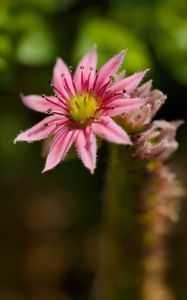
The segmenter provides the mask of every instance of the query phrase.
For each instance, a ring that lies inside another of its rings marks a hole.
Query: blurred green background
[[[187,5],[185,0],[89,0],[0,0],[0,87],[1,99],[0,122],[0,245],[0,300],[58,300],[87,299],[95,272],[95,266],[97,261],[98,235],[102,218],[103,193],[106,165],[106,145],[100,150],[96,174],[91,177],[78,160],[65,162],[45,175],[40,175],[45,161],[41,156],[42,143],[13,145],[13,140],[19,131],[28,128],[41,119],[42,115],[32,111],[23,106],[19,96],[20,92],[27,94],[51,93],[48,82],[51,78],[52,70],[57,56],[61,56],[69,65],[75,66],[79,59],[94,43],[98,43],[99,65],[124,48],[130,49],[123,65],[128,74],[150,67],[147,79],[154,78],[154,87],[161,89],[168,95],[168,100],[159,113],[159,118],[174,119],[186,119],[187,63]],[[187,206],[184,200],[180,222],[176,226],[170,243],[172,263],[168,273],[168,279],[173,289],[177,300],[187,300],[187,241],[186,237],[187,223]],[[181,146],[174,158],[185,183],[187,155],[187,130],[184,125],[177,136]]]

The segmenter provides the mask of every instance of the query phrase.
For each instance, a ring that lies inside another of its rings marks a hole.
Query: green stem
[[[120,147],[112,144],[109,150],[109,160],[104,198],[104,218],[103,229],[101,237],[101,256],[98,265],[98,273],[95,282],[93,299],[98,300],[123,300],[128,299],[134,300],[139,299],[141,282],[140,281],[140,246],[141,240],[139,232],[140,229],[138,225],[138,215],[136,210],[138,198],[138,190],[140,186],[139,175],[128,151],[124,151],[124,147]]]

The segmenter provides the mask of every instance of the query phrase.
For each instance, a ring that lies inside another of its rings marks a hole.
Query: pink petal
[[[79,155],[84,165],[90,170],[91,174],[93,174],[96,166],[96,140],[91,128],[89,126],[88,128],[80,130],[76,142],[76,147]]]
[[[99,123],[94,123],[92,126],[93,132],[97,135],[98,135],[107,140],[118,144],[132,144],[126,132],[109,117],[101,117]]]
[[[96,46],[93,46],[91,50],[82,58],[77,67],[74,74],[74,78],[76,86],[78,90],[78,91],[82,91],[81,77],[81,73],[83,72],[83,76],[84,82],[87,80],[90,73],[89,85],[92,86],[93,82],[94,78],[95,80],[95,75],[97,63],[97,57]],[[83,65],[84,69],[82,71],[81,68]]]
[[[113,106],[113,109],[111,109],[105,113],[109,116],[112,117],[123,114],[124,113],[132,111],[144,105],[147,101],[147,99],[141,98],[125,98],[123,99],[119,99],[114,101],[110,104],[109,105]]]
[[[142,85],[137,89],[137,93],[139,97],[140,96],[144,97],[149,95],[152,87],[152,80],[150,80],[148,81]]]
[[[31,128],[19,134],[14,141],[14,143],[18,142],[19,141],[25,141],[29,142],[41,140],[48,137],[56,128],[56,126],[54,125],[49,125],[50,123],[55,121],[60,120],[60,118],[56,116],[49,116],[44,119]]]
[[[116,71],[118,70],[122,63],[124,59],[125,53],[126,55],[127,49],[126,51],[122,51],[111,59],[101,67],[100,71],[99,69],[97,84],[96,85],[96,89],[97,89],[102,85],[109,81],[111,76],[115,75]]]
[[[115,75],[115,83],[119,82],[119,81],[123,80],[126,74],[126,71],[124,70],[119,73],[120,74]]]
[[[60,91],[68,98],[70,98],[70,96],[67,90],[67,88],[65,88],[65,80],[64,82],[65,78],[70,89],[72,94],[75,95],[75,92],[72,81],[72,77],[68,67],[67,66],[61,58],[57,58],[53,73],[53,85]],[[56,93],[60,96],[62,96],[61,93],[56,90],[55,89],[55,93]]]
[[[45,100],[42,96],[32,95],[24,96],[26,95],[21,95],[22,100],[25,105],[30,108],[36,111],[44,113],[47,113],[48,109],[55,110],[59,110],[57,109],[63,110],[62,106],[59,101],[55,96],[46,96],[47,99],[49,99],[49,101]]]
[[[138,86],[145,75],[149,69],[146,70],[141,72],[139,72],[134,74],[118,82],[111,86],[111,90],[114,92],[121,92],[124,88],[128,94],[134,91],[134,89]]]
[[[53,168],[63,160],[66,154],[70,148],[76,137],[77,133],[77,131],[75,130],[71,130],[71,132],[68,128],[64,128],[60,133],[55,136],[50,148],[48,156],[46,162],[44,170],[41,172],[43,173]]]

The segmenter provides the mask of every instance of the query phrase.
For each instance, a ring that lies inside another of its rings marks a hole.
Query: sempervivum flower
[[[181,124],[183,124],[183,121],[177,121],[169,122],[162,120],[157,120],[150,124],[148,128],[143,132],[134,136],[134,145],[135,151],[134,156],[141,159],[148,159],[158,158],[164,160],[168,158],[172,153],[176,151],[178,147],[178,143],[175,139],[176,135],[176,131]]]
[[[50,134],[54,136],[49,152],[43,172],[53,168],[63,159],[74,142],[78,153],[84,165],[93,173],[96,165],[96,141],[95,134],[109,141],[121,144],[132,144],[126,132],[112,120],[112,117],[134,110],[144,104],[145,99],[141,97],[133,97],[128,96],[129,92],[134,90],[138,85],[146,72],[135,73],[136,78],[131,86],[125,85],[123,76],[119,76],[117,80],[114,80],[116,73],[124,59],[125,51],[121,52],[103,65],[99,71],[96,70],[97,58],[96,49],[94,46],[82,59],[76,69],[74,75],[59,57],[54,68],[53,79],[51,83],[55,96],[38,96],[34,95],[26,96],[22,96],[23,103],[30,108],[50,115],[33,127],[18,135],[14,142],[23,141],[31,142],[47,138]]]
[[[126,128],[127,128],[129,132],[134,132],[141,131],[145,126],[145,125],[149,124],[160,108],[164,103],[167,97],[161,91],[157,89],[151,90],[152,86],[152,79],[144,84],[136,88],[131,94],[131,98],[138,97],[146,97],[147,100],[143,106],[137,109],[130,112],[124,113],[122,116],[122,121],[125,129]]]

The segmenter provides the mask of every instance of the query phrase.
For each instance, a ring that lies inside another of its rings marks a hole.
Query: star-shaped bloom
[[[93,173],[96,166],[96,136],[99,136],[108,141],[119,144],[130,145],[131,143],[129,136],[112,118],[127,112],[132,111],[142,106],[146,100],[142,97],[134,97],[129,96],[132,92],[139,84],[146,72],[147,71],[140,72],[128,77],[123,78],[123,75],[117,75],[116,73],[123,61],[126,51],[122,51],[111,59],[101,67],[99,71],[96,70],[97,58],[96,47],[94,46],[81,60],[73,74],[71,69],[64,63],[62,59],[58,58],[54,70],[51,85],[54,91],[55,96],[48,96],[44,95],[40,96],[34,95],[22,96],[23,103],[27,106],[32,109],[49,115],[36,125],[26,131],[19,134],[14,142],[25,141],[30,142],[44,139],[52,135],[53,139],[50,147],[49,152],[43,172],[53,168],[63,160],[66,154],[74,142],[79,156],[86,167]]]

